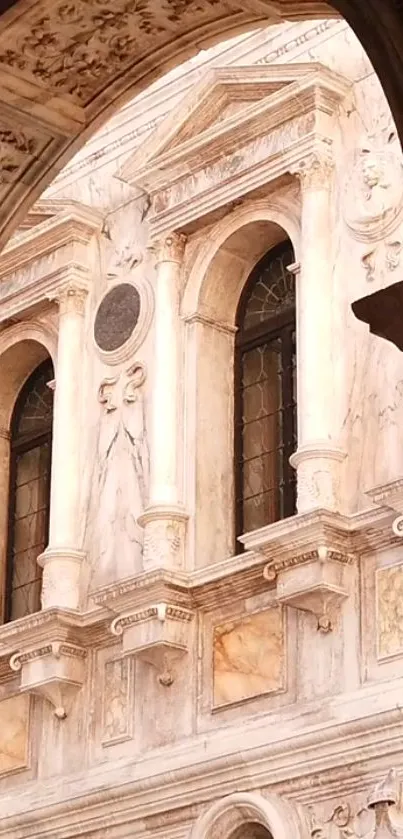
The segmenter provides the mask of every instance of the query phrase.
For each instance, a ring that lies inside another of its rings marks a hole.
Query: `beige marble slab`
[[[28,757],[29,713],[29,695],[16,695],[1,701],[0,704],[0,773],[12,772],[27,767]]]
[[[241,701],[266,693],[281,690],[284,686],[285,658],[285,647],[283,613],[281,607],[273,607],[258,613],[242,616],[236,619],[215,626],[213,636],[213,707]]]

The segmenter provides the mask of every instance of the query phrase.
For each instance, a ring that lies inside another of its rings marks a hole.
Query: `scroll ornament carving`
[[[165,238],[157,241],[151,245],[151,249],[155,254],[157,263],[168,261],[181,263],[183,259],[187,237],[183,234],[174,232]]]
[[[389,835],[391,839],[400,839],[403,835],[401,828],[392,821],[390,809],[399,802],[399,785],[395,769],[391,769],[385,778],[375,786],[365,802],[357,801],[354,809],[349,802],[343,802],[335,807],[328,815],[322,814],[318,815],[314,806],[308,807],[308,822],[311,839],[376,839],[377,835]]]
[[[376,149],[369,143],[365,143],[354,152],[348,163],[344,191],[344,215],[346,223],[355,238],[361,241],[374,241],[390,234],[398,222],[403,206],[403,165],[397,154],[389,148]],[[394,243],[391,239],[387,246],[388,269],[393,269],[394,253]]]
[[[135,362],[120,376],[106,378],[100,383],[98,394],[98,400],[105,408],[106,414],[115,411],[119,405],[119,395],[116,386],[121,381],[121,398],[122,402],[128,405],[136,401],[138,397],[137,389],[144,384],[146,377],[146,366],[141,362]]]
[[[321,189],[330,187],[334,166],[330,153],[324,151],[315,151],[303,158],[299,163],[291,172],[299,178],[302,190],[317,189]]]
[[[144,396],[142,388],[146,378],[146,369],[143,363],[135,362],[118,376],[105,378],[99,385],[98,400],[103,408],[98,445],[98,494],[96,504],[96,514],[99,524],[99,554],[97,570],[101,580],[109,579],[112,573],[117,577],[127,576],[129,569],[140,571],[143,546],[143,533],[137,521],[147,502],[149,471],[149,457]]]
[[[395,271],[399,267],[403,245],[402,230],[392,238],[394,239],[384,241],[364,254],[361,259],[362,264],[366,273],[366,277],[369,282],[373,281],[375,278],[387,280],[386,273]]]

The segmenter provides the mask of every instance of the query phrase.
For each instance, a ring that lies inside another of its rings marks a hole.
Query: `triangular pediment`
[[[193,147],[194,143],[205,141],[251,116],[257,107],[264,107],[265,103],[282,96],[289,90],[291,96],[306,79],[316,75],[330,79],[336,84],[342,78],[319,63],[309,63],[262,66],[245,66],[214,68],[208,72],[204,78],[160,124],[150,137],[131,156],[122,167],[119,175],[124,181],[135,184],[137,175],[149,167],[158,167],[158,161],[165,162],[166,157],[174,156],[176,151]]]

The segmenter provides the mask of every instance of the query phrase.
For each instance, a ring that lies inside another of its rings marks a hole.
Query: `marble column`
[[[301,259],[297,271],[297,383],[298,405],[298,448],[289,461],[297,470],[298,498],[297,502],[298,512],[305,512],[322,506],[336,511],[340,506],[340,465],[345,455],[337,444],[337,430],[334,426],[336,392],[335,388],[333,336],[334,332],[333,309],[335,302],[332,285],[333,281],[331,205],[330,201],[333,167],[331,157],[322,152],[314,152],[304,159],[295,171],[301,186]]]
[[[0,608],[0,624],[4,618],[7,563],[8,522],[9,508],[9,489],[10,449],[10,434],[8,430],[0,426],[0,551],[1,573]]]
[[[144,528],[144,547],[143,560],[144,570],[160,567],[183,568],[185,560],[185,535],[187,515],[180,501],[181,491],[179,470],[180,442],[183,432],[182,412],[180,408],[182,372],[181,363],[182,331],[183,327],[179,314],[180,275],[186,240],[184,234],[172,233],[152,247],[156,257],[154,342],[151,402],[150,465],[150,489],[148,506],[138,521]]]
[[[81,564],[84,558],[80,543],[80,505],[81,471],[80,453],[81,441],[82,377],[80,373],[83,361],[84,319],[87,290],[74,282],[70,282],[58,293],[59,316],[58,349],[53,426],[49,542],[48,546],[38,559],[39,564],[43,567],[42,608],[59,607],[77,609],[79,605]]]

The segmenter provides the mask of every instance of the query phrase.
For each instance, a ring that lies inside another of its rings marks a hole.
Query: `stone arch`
[[[61,28],[57,3],[51,15],[44,14],[45,2],[35,4],[18,2],[18,11],[12,7],[18,0],[6,0],[6,15],[0,15],[0,55],[9,80],[11,102],[18,87],[18,71],[22,60],[27,85],[24,97],[19,98],[12,114],[7,101],[2,119],[9,171],[1,197],[0,244],[4,245],[35,200],[96,130],[131,98],[143,90],[160,76],[203,48],[241,32],[285,20],[295,21],[343,16],[356,33],[374,66],[387,96],[400,136],[403,136],[403,60],[402,55],[403,25],[397,0],[367,0],[364,11],[362,0],[276,0],[271,10],[240,3],[225,11],[208,2],[199,4],[197,16],[189,14],[191,3],[185,3],[178,14],[177,4],[167,5],[165,17],[162,9],[152,22],[143,16],[135,4],[127,10],[118,8],[105,29],[105,19],[94,14],[92,4],[88,4],[88,17],[70,21],[68,26]],[[35,102],[38,76],[43,91],[44,111]],[[86,43],[76,35],[84,28],[88,36]],[[60,61],[56,61],[53,52],[56,39]],[[35,37],[39,37],[40,61],[35,46]],[[52,106],[56,89],[58,106]],[[45,20],[45,38],[40,34]],[[25,44],[31,38],[29,51]],[[98,38],[102,35],[101,50]]]
[[[185,385],[186,446],[184,454],[185,493],[192,516],[188,526],[188,547],[195,566],[202,566],[225,560],[233,554],[235,549],[234,476],[233,460],[234,442],[234,348],[236,312],[241,292],[250,273],[259,260],[269,249],[289,237],[297,260],[300,249],[299,197],[296,189],[266,199],[248,203],[229,213],[210,229],[205,241],[201,244],[186,278],[181,310],[185,325],[186,358]]]
[[[57,333],[54,328],[39,321],[29,321],[16,324],[0,334],[0,355],[2,390],[1,395],[0,418],[0,429],[8,431],[11,416],[16,399],[21,388],[32,371],[48,356],[52,359],[53,367],[56,372],[57,356]]]
[[[246,204],[226,216],[215,225],[200,248],[186,280],[182,304],[182,316],[187,319],[197,315],[212,318],[218,322],[234,326],[237,305],[242,288],[253,267],[268,250],[286,237],[292,241],[296,262],[299,258],[300,244],[300,220],[298,193],[294,194],[292,201],[289,195],[275,197]],[[225,297],[220,296],[217,281],[217,268],[220,273],[226,272],[231,279],[231,287],[226,286]]]
[[[201,814],[191,829],[189,839],[229,839],[243,825],[250,823],[256,823],[265,828],[273,839],[305,839],[304,825],[296,809],[289,803],[275,794],[264,796],[258,793],[238,792],[227,796],[217,801]]]
[[[30,375],[40,363],[50,356],[54,369],[56,369],[57,333],[54,328],[39,321],[29,321],[16,324],[3,332],[0,336],[1,399],[0,406],[0,623],[4,610],[4,603],[8,526],[10,450],[10,425],[15,403],[23,385]]]

